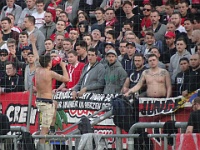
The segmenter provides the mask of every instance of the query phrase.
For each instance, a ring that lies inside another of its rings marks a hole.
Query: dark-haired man
[[[43,54],[45,50],[44,43],[45,38],[43,34],[40,30],[35,27],[35,18],[32,16],[26,16],[24,19],[24,25],[27,32],[29,36],[32,34],[34,35],[37,40],[36,43],[37,48],[39,55],[42,55]]]
[[[65,63],[61,61],[56,63],[59,63],[61,67],[64,75],[60,75],[55,72],[51,70],[52,66],[52,61],[50,55],[43,55],[39,57],[35,44],[31,44],[33,45],[33,52],[36,58],[37,63],[39,58],[40,67],[39,65],[36,66],[35,77],[35,86],[37,90],[36,100],[36,104],[42,114],[41,132],[40,133],[41,135],[45,135],[48,133],[49,129],[50,126],[54,126],[55,125],[56,113],[56,104],[57,103],[52,100],[52,79],[54,79],[58,81],[65,82],[69,81],[68,73],[67,72]],[[50,145],[46,144],[45,143],[45,139],[40,139],[39,146],[38,144],[39,149],[48,149]],[[36,43],[36,38],[31,35],[32,43]]]

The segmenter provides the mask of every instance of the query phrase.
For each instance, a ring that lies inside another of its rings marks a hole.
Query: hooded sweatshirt
[[[188,58],[189,59],[191,55],[186,49],[185,52],[184,51],[182,55],[180,55],[177,51],[170,59],[169,72],[171,77],[172,83],[175,83],[175,78],[179,72],[181,72],[179,65],[179,60],[184,57]]]
[[[115,94],[120,93],[127,76],[127,74],[125,70],[123,68],[119,61],[114,62],[116,63],[107,66],[105,73],[105,81],[104,94]]]

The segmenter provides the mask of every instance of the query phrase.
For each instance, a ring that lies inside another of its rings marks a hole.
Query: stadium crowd
[[[0,5],[1,10],[0,21],[0,93],[16,92],[29,90],[34,79],[37,55],[50,55],[52,62],[52,70],[62,75],[62,69],[59,63],[60,59],[65,62],[69,77],[69,81],[65,83],[59,82],[55,80],[52,85],[52,92],[71,90],[74,99],[86,92],[110,94],[124,93],[126,96],[133,92],[141,96],[155,97],[159,98],[182,95],[185,96],[194,91],[200,88],[200,24],[199,9],[200,3],[187,0],[85,0],[1,0]],[[32,50],[37,48],[37,54]],[[34,92],[38,91],[34,86]]]

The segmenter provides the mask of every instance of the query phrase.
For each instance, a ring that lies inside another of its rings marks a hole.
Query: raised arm
[[[166,97],[169,98],[171,96],[172,92],[172,88],[170,75],[168,71],[167,70],[163,70],[167,73],[165,73],[166,75],[165,79],[166,85],[167,94]]]

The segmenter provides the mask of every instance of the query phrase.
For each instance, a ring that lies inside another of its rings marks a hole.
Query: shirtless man
[[[61,61],[60,64],[61,67],[63,72],[63,75],[60,75],[55,72],[51,70],[52,65],[52,61],[50,56],[49,54],[43,55],[39,57],[37,50],[35,45],[36,39],[32,34],[30,38],[33,48],[33,53],[37,56],[36,58],[37,64],[39,58],[40,67],[38,64],[36,67],[35,78],[37,93],[36,104],[42,114],[41,132],[40,133],[41,135],[45,135],[48,133],[49,129],[50,126],[54,126],[56,117],[56,102],[52,100],[52,79],[55,79],[62,82],[67,82],[69,81],[68,72],[67,74],[65,63]],[[42,150],[45,147],[48,145],[45,145],[45,139],[40,139],[40,148],[38,148]]]
[[[125,92],[125,96],[129,96],[132,93],[137,92],[146,82],[147,88],[147,97],[158,98],[162,98],[167,97],[167,98],[171,96],[171,83],[170,76],[167,70],[163,69],[158,67],[158,59],[156,55],[154,54],[149,54],[148,61],[150,68],[151,69],[144,70],[138,83],[126,93]]]

